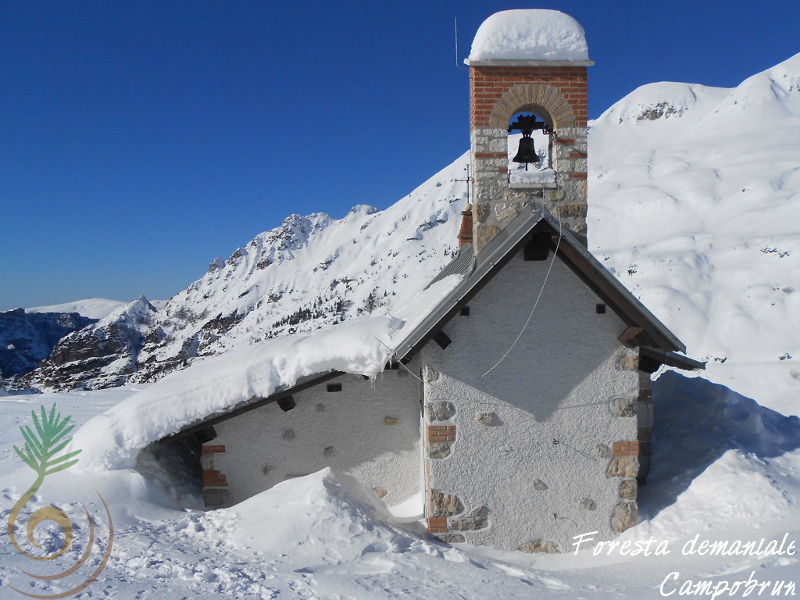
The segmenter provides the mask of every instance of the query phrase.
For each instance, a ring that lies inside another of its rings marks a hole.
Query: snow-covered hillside
[[[114,300],[103,298],[88,298],[55,305],[42,306],[27,308],[25,312],[34,313],[51,313],[49,312],[77,313],[85,317],[98,320],[103,318],[116,309],[126,304],[124,301]]]
[[[0,387],[11,384],[10,380],[3,382],[3,378],[18,377],[34,369],[41,361],[49,356],[51,351],[58,341],[72,331],[80,330],[94,321],[75,312],[30,313],[21,308],[8,311],[0,312]]]
[[[795,595],[800,568],[797,547],[800,531],[800,419],[771,411],[797,412],[798,361],[800,196],[800,55],[730,90],[671,83],[647,85],[619,102],[594,123],[591,136],[590,242],[594,252],[688,344],[690,355],[710,359],[709,371],[693,379],[667,371],[655,383],[652,470],[639,496],[640,522],[613,541],[620,543],[553,555],[527,555],[464,545],[449,547],[425,536],[420,523],[403,523],[349,478],[327,470],[287,481],[231,508],[205,512],[182,508],[146,457],[133,469],[132,447],[159,435],[167,413],[188,412],[226,399],[212,388],[174,402],[168,381],[99,391],[59,393],[47,398],[84,426],[76,437],[86,449],[86,464],[52,476],[31,502],[36,508],[57,502],[81,520],[80,501],[102,515],[95,488],[107,499],[117,532],[109,563],[84,594],[106,598],[465,598],[555,598],[766,597]],[[392,310],[410,299],[454,245],[460,189],[451,180],[462,174],[463,157],[421,188],[428,197],[412,195],[379,214],[360,207],[338,222],[320,215],[290,218],[280,229],[261,235],[156,312],[143,297],[76,335],[103,341],[124,323],[132,339],[158,334],[142,347],[132,342],[118,369],[111,351],[102,378],[139,367],[135,377],[150,376],[176,356],[186,360],[289,331],[309,329],[365,313]],[[15,394],[0,399],[0,513],[3,522],[34,476],[9,448],[22,442],[17,429],[43,397]],[[298,336],[261,345],[262,355],[239,359],[245,348],[191,368],[219,372],[218,383],[267,359],[277,370],[251,369],[259,393],[269,393],[279,376],[295,377],[320,365],[283,349],[310,342]],[[34,581],[23,572],[37,567],[7,544],[0,546],[0,597],[15,585],[33,594],[54,594],[88,576],[74,572],[66,582]],[[58,548],[60,538],[53,528],[39,527],[37,538],[46,549]],[[89,440],[98,440],[126,460],[99,460]],[[727,542],[725,553],[699,552],[703,543]],[[138,403],[142,411],[122,415],[111,407]],[[308,303],[324,308],[282,321]],[[108,531],[99,520],[97,542],[107,548]],[[88,528],[84,519],[75,530],[81,549]],[[385,361],[375,341],[371,371]],[[94,569],[102,557],[95,551],[84,570]],[[387,336],[394,323],[373,318]],[[192,370],[173,375],[171,381],[192,379]],[[209,389],[213,382],[197,378],[195,385]],[[702,376],[729,382],[728,387],[708,382]],[[415,226],[426,214],[433,226]],[[62,363],[80,368],[80,357]]]
[[[157,310],[143,295],[133,302],[121,306],[96,323],[65,336],[53,348],[47,361],[43,362],[37,370],[24,377],[22,381],[31,382],[48,387],[59,387],[65,380],[70,383],[69,387],[77,387],[85,381],[90,381],[99,387],[122,386],[129,375],[138,369],[137,357],[144,342],[144,337],[150,331],[157,314]]]
[[[657,83],[641,87],[614,105],[592,124],[590,135],[589,239],[591,250],[685,342],[692,356],[710,361],[705,376],[788,413],[800,411],[796,400],[800,385],[800,145],[800,53],[773,68],[753,76],[732,90],[677,83]]]

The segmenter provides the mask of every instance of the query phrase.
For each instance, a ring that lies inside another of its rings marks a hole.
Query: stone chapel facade
[[[586,74],[589,60],[485,58],[470,60],[474,216],[465,210],[460,253],[435,279],[458,274],[460,281],[398,346],[385,371],[375,380],[338,372],[321,373],[267,398],[247,399],[226,413],[210,415],[159,443],[177,444],[201,455],[204,500],[209,508],[232,505],[285,480],[330,467],[350,473],[391,507],[419,494],[425,498],[424,517],[430,534],[447,543],[470,543],[531,552],[568,551],[574,535],[596,530],[598,539],[608,539],[636,523],[638,485],[644,481],[649,461],[652,409],[650,374],[663,364],[685,369],[702,368],[703,364],[683,356],[686,347],[585,249],[587,199]],[[508,179],[507,129],[512,116],[527,110],[536,114],[552,128],[554,183],[513,184]]]

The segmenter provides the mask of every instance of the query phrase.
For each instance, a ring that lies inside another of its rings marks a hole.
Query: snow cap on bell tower
[[[590,58],[583,28],[573,17],[559,11],[542,9],[520,9],[502,11],[492,15],[481,24],[473,41],[468,61],[493,60],[548,60],[586,61]]]
[[[470,68],[470,101],[471,155],[475,180],[472,202],[474,209],[473,243],[477,252],[527,204],[542,206],[560,219],[565,227],[580,235],[586,235],[587,189],[587,67],[592,65],[583,28],[574,18],[556,10],[521,9],[503,11],[493,14],[482,23],[476,34],[466,63]],[[545,125],[543,137],[536,139],[541,160],[529,171],[521,172],[518,164],[509,161],[508,127],[519,113],[533,114]]]

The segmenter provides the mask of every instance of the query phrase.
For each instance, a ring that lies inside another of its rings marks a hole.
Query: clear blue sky
[[[461,57],[465,56],[480,21],[497,10],[528,7],[555,8],[575,16],[586,29],[590,52],[597,65],[590,70],[590,116],[594,118],[614,102],[641,84],[670,79],[728,87],[799,52],[800,4],[796,1],[593,1],[538,2],[529,5],[490,1],[281,2],[68,1],[2,0],[0,12],[0,309],[54,303],[92,296],[131,299],[142,293],[153,299],[167,298],[201,276],[212,257],[226,257],[261,231],[277,226],[287,214],[323,211],[340,218],[353,204],[368,203],[384,209],[468,148],[468,77],[454,61],[453,18],[458,16]]]

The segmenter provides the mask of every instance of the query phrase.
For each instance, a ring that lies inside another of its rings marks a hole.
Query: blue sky
[[[214,256],[226,257],[256,234],[278,225],[287,214],[322,211],[339,218],[354,204],[367,203],[384,209],[468,148],[468,76],[454,60],[453,19],[458,16],[461,59],[466,55],[477,25],[491,13],[508,8],[556,8],[577,17],[586,30],[591,55],[598,64],[589,71],[590,118],[643,83],[668,80],[730,86],[799,52],[800,9],[796,1],[678,1],[669,2],[575,1],[510,4],[502,2],[272,2],[204,1],[50,2],[4,0],[0,5],[0,252],[0,309],[56,303],[91,296],[132,299],[142,293],[153,299],[167,298],[200,276]]]

